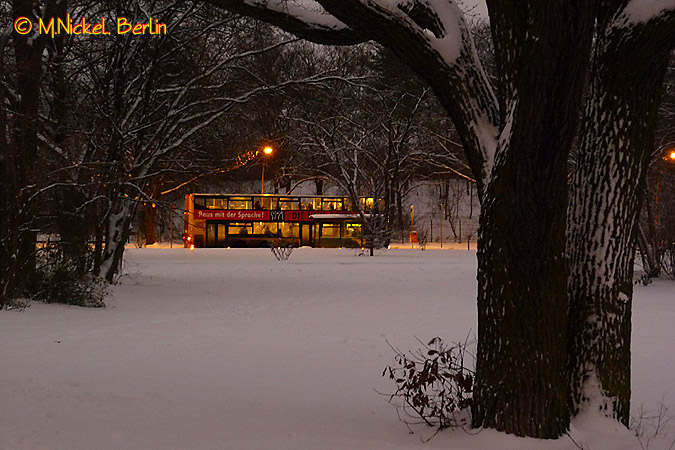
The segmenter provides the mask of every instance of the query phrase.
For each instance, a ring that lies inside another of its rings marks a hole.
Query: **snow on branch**
[[[402,31],[406,30],[427,45],[431,49],[439,54],[442,60],[449,64],[454,63],[460,55],[462,48],[466,45],[465,34],[467,27],[464,14],[455,1],[451,0],[370,0],[342,1],[340,7],[334,5],[339,2],[332,0],[317,0],[330,11],[336,12],[339,17],[345,19],[343,15],[351,15],[353,20],[359,13],[348,11],[357,7],[372,17],[375,16]],[[368,24],[365,19],[356,27],[352,27],[370,35],[372,31],[368,29]],[[349,25],[357,24],[349,20]],[[352,7],[348,4],[359,4]]]
[[[233,12],[262,20],[305,39],[321,44],[340,45],[349,45],[365,41],[364,37],[350,28],[332,15],[326,12],[318,2],[310,0],[206,0],[206,2]]]
[[[652,21],[659,21],[670,16],[675,18],[675,0],[630,0],[624,9],[616,22],[617,25],[626,27],[641,24],[645,24]]]

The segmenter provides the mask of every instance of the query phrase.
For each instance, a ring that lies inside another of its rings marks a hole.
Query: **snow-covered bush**
[[[104,298],[107,293],[106,289],[107,284],[103,279],[94,276],[88,271],[78,270],[77,263],[55,249],[43,249],[38,256],[38,266],[28,294],[30,298],[48,303],[59,303],[84,307],[105,307]]]
[[[661,259],[662,271],[668,278],[675,280],[675,242],[669,248],[665,249]]]
[[[415,352],[404,353],[394,348],[396,355],[396,365],[386,367],[382,375],[388,377],[396,383],[397,389],[390,397],[390,402],[396,406],[402,421],[408,424],[415,423],[408,419],[421,419],[423,423],[440,429],[470,424],[470,410],[472,403],[472,396],[474,375],[472,371],[465,366],[465,356],[468,343],[458,344],[448,347],[441,338],[435,337],[420,349]]]

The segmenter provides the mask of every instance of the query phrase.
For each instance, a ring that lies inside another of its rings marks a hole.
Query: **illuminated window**
[[[273,222],[254,222],[253,226],[254,234],[260,235],[271,236],[276,235],[278,230],[277,227],[277,223]]]
[[[228,227],[228,234],[231,236],[239,235],[237,236],[250,235],[253,233],[253,228],[252,223],[230,223]]]
[[[223,224],[218,224],[218,229],[217,240],[219,245],[223,245],[225,241],[226,237],[226,233],[227,225]]]
[[[278,224],[278,235],[282,237],[299,237],[299,227],[296,223],[282,222]]]
[[[367,198],[361,198],[360,201],[362,209],[367,212],[371,210],[373,207],[374,199],[371,197]]]
[[[339,238],[340,236],[340,224],[323,224],[322,229],[322,238]]]
[[[321,198],[315,198],[313,199],[309,199],[309,202],[308,209],[319,210],[321,210],[321,206],[322,200]]]
[[[207,226],[206,231],[206,245],[208,246],[212,246],[216,245],[217,239],[217,225],[215,224],[210,224],[210,222]]]
[[[253,204],[252,206],[251,198],[247,197],[233,197],[229,199],[229,209],[253,209]]]
[[[260,202],[263,210],[273,210],[277,208],[277,200],[276,198],[268,197],[264,197],[259,199]]]
[[[279,209],[284,210],[298,210],[299,208],[299,203],[297,199],[291,198],[280,198],[279,201]]]
[[[361,224],[347,223],[345,229],[345,236],[348,237],[354,237],[358,238],[361,237]]]
[[[377,203],[378,209],[376,209],[380,212],[384,212],[385,210],[385,202],[383,198],[379,198]]]
[[[209,197],[201,200],[205,200],[206,208],[211,209],[224,209],[225,205],[224,200],[220,198]]]
[[[326,198],[328,199],[323,199],[322,208],[322,210],[327,211],[337,211],[342,210],[342,199],[340,198]]]

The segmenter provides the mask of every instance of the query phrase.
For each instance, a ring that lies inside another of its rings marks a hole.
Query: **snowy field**
[[[287,262],[278,262],[268,250],[202,249],[192,252],[181,249],[129,249],[122,282],[113,288],[105,309],[89,309],[33,303],[26,311],[0,311],[0,450],[258,450],[341,450],[434,449],[573,450],[579,448],[568,436],[556,441],[521,439],[486,430],[471,436],[462,430],[444,431],[425,443],[434,430],[419,425],[411,435],[381,392],[392,392],[393,384],[381,376],[384,367],[394,361],[387,341],[404,350],[419,348],[415,336],[425,341],[437,335],[448,341],[460,341],[476,328],[475,297],[475,251],[398,249],[381,252],[372,259],[352,250],[298,249]],[[633,409],[655,409],[660,401],[675,411],[675,283],[660,280],[647,287],[636,286],[634,320]],[[633,435],[595,417],[585,417],[575,423],[570,435],[586,450],[643,448]],[[668,449],[675,436],[672,422],[649,445],[650,450]]]

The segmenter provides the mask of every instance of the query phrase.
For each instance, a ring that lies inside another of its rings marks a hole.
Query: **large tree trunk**
[[[546,5],[531,5],[530,18],[520,23],[505,23],[517,16],[506,6],[496,12],[495,33],[506,30],[510,36],[517,35],[515,46],[496,49],[503,62],[501,78],[506,96],[503,100],[501,137],[492,177],[485,188],[481,213],[478,255],[478,341],[473,416],[474,426],[488,427],[522,436],[557,438],[568,429],[569,421],[566,342],[568,302],[566,290],[567,264],[565,253],[567,189],[566,174],[567,157],[573,143],[586,73],[585,57],[590,51],[592,21],[584,3],[546,2]]]
[[[585,407],[599,408],[628,426],[630,407],[630,361],[631,311],[633,288],[633,269],[639,214],[654,137],[654,129],[663,79],[668,64],[668,52],[646,45],[642,38],[627,42],[609,34],[596,42],[590,92],[583,116],[583,127],[579,153],[576,164],[569,211],[568,249],[570,260],[569,294],[570,298],[569,347],[573,412]]]
[[[478,342],[473,415],[474,425],[488,427],[522,436],[554,438],[565,432],[568,426],[568,399],[565,344],[567,307],[566,284],[566,264],[564,256],[564,181],[544,179],[532,182],[524,172],[513,177],[500,177],[494,180],[486,193],[490,200],[485,201],[481,212],[478,254],[478,279],[479,287],[478,310]],[[500,194],[515,180],[517,190],[511,201],[501,201]],[[539,188],[542,195],[539,201],[529,199]]]

